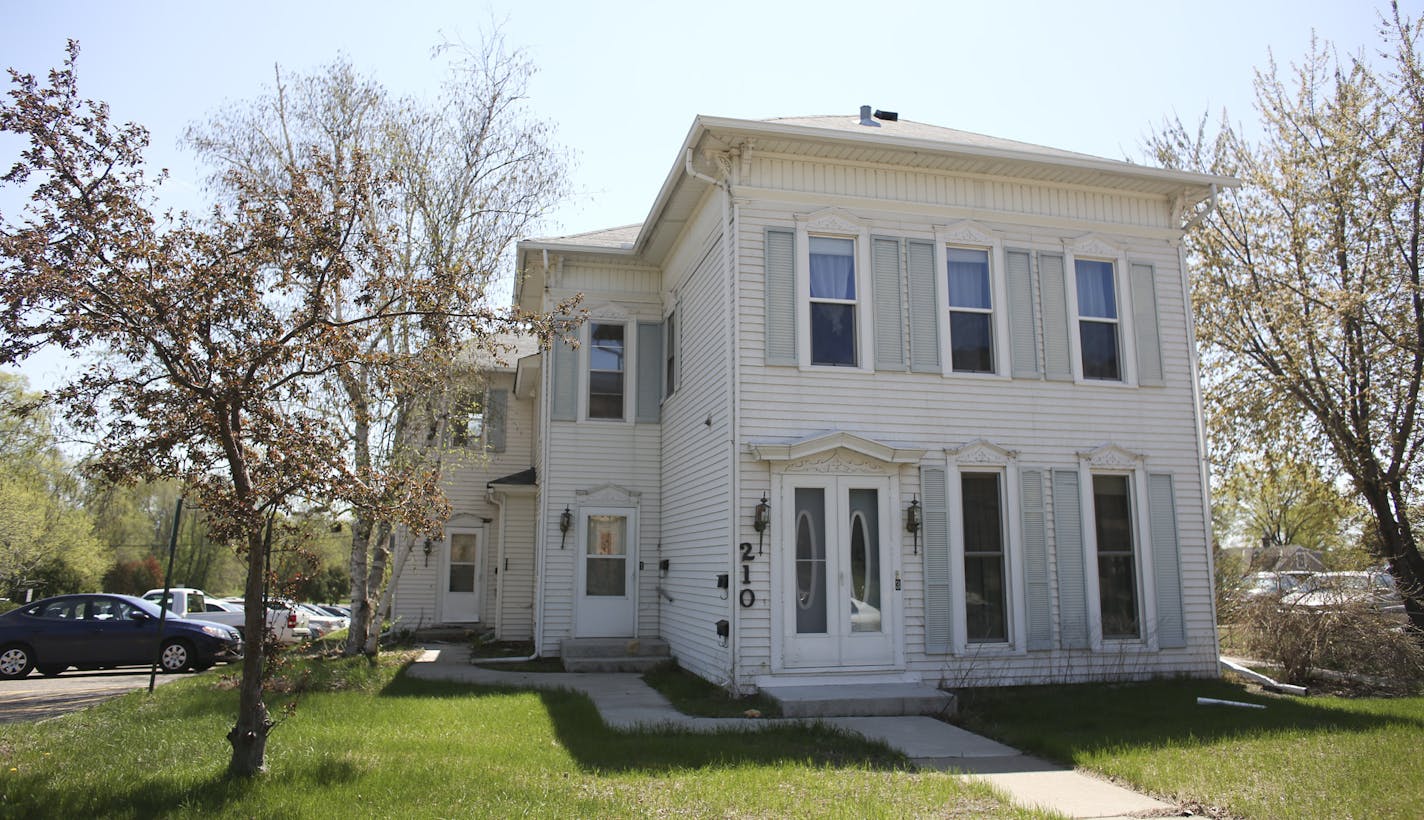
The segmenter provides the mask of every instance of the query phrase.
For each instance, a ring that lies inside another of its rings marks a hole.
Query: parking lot
[[[46,677],[34,674],[20,680],[0,681],[0,723],[36,721],[79,710],[130,691],[148,688],[149,670],[145,668],[126,668],[115,670],[87,671],[70,671],[56,677]],[[182,676],[160,674],[156,680],[160,684],[177,679]]]

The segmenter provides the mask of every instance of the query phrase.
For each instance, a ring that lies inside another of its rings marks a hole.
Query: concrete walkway
[[[1099,779],[1034,757],[928,716],[820,718],[820,722],[884,742],[907,755],[919,767],[963,774],[993,784],[1020,805],[1049,809],[1074,818],[1114,818],[1136,816],[1171,816],[1175,807]],[[691,717],[678,712],[663,696],[632,673],[525,673],[482,668],[471,665],[469,647],[456,645],[430,646],[409,670],[411,677],[499,686],[570,689],[588,695],[609,727],[622,730],[671,726],[688,731],[753,730],[763,726],[802,721]]]

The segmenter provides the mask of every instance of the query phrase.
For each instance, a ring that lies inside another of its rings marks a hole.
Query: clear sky
[[[1379,3],[1371,0],[1077,0],[1073,2],[752,1],[514,0],[422,2],[251,0],[241,3],[0,0],[0,65],[38,74],[62,62],[65,38],[80,40],[80,93],[109,102],[115,120],[139,122],[152,131],[151,161],[173,174],[163,196],[176,208],[202,209],[201,172],[177,144],[184,127],[233,102],[256,96],[271,82],[275,64],[290,72],[307,72],[340,55],[399,94],[433,94],[443,71],[430,52],[444,37],[478,41],[482,31],[501,21],[508,44],[525,49],[540,69],[529,91],[535,114],[556,124],[557,139],[575,153],[575,198],[558,209],[542,234],[559,235],[643,221],[696,114],[749,118],[856,112],[861,103],[899,112],[903,118],[1113,158],[1139,157],[1142,138],[1166,116],[1227,111],[1234,122],[1252,122],[1252,73],[1273,55],[1284,66],[1306,54],[1313,32],[1346,54],[1375,50]],[[49,386],[63,361],[47,357],[22,368],[37,387]],[[19,146],[0,140],[0,165],[8,167]],[[1406,15],[1419,17],[1424,0],[1400,0]],[[14,214],[15,199],[0,195],[0,213]]]

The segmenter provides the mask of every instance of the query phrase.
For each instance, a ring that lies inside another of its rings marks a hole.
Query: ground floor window
[[[963,522],[966,625],[967,638],[970,643],[1007,642],[1006,581],[1000,478],[998,473],[963,473],[961,479]]]
[[[1126,475],[1094,475],[1093,492],[1102,634],[1104,638],[1140,638],[1137,599],[1136,562],[1134,548],[1129,481]]]

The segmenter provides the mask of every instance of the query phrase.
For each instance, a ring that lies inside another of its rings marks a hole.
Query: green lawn
[[[1165,681],[1140,684],[1010,688],[969,692],[961,706],[961,722],[969,729],[988,734],[1025,750],[1108,775],[1173,802],[1195,801],[1250,818],[1418,818],[1424,815],[1424,698],[1379,699],[1279,698],[1249,694],[1243,687],[1216,681]],[[1265,710],[1196,705],[1197,696],[1267,704]]]
[[[269,775],[253,782],[233,782],[224,776],[236,694],[214,671],[41,724],[0,726],[0,816],[11,817],[508,817],[711,816],[762,817],[1044,817],[1014,809],[989,790],[944,774],[909,771],[904,758],[887,748],[819,729],[778,728],[750,734],[623,733],[606,730],[586,697],[565,692],[516,692],[414,680],[400,676],[394,663],[372,670],[361,660],[293,662],[285,672],[300,690],[296,710],[275,728],[268,746]],[[271,704],[280,704],[294,695],[273,695]]]

